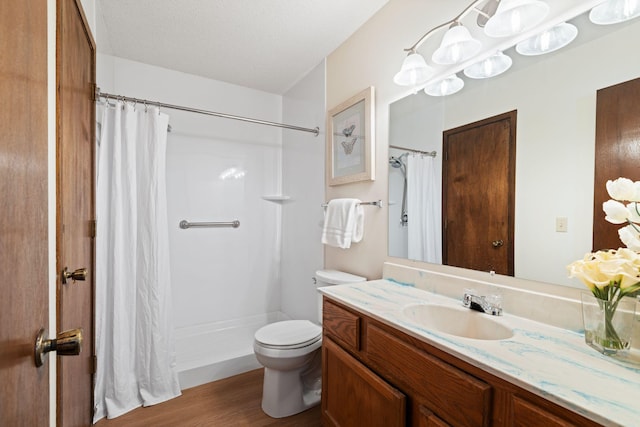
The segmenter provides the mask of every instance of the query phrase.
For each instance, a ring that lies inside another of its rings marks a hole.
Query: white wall
[[[460,2],[408,0],[393,0],[327,58],[327,107],[331,108],[366,87],[376,87],[376,181],[327,188],[327,198],[356,197],[362,199],[387,199],[388,159],[388,136],[389,104],[409,94],[407,89],[395,85],[392,80],[405,55],[403,48],[410,46],[429,29],[454,16],[466,5]],[[583,244],[590,239],[590,220],[592,213],[588,197],[580,197],[575,205],[565,196],[577,187],[592,187],[592,169],[585,172],[582,168],[590,159],[583,154],[577,155],[575,149],[578,145],[593,144],[593,129],[574,134],[564,131],[553,138],[546,136],[542,148],[518,149],[517,184],[523,191],[518,193],[516,204],[516,233],[526,229],[530,215],[544,214],[553,220],[554,216],[570,216],[570,227],[575,233],[563,236],[553,235],[553,239],[542,242],[535,236],[525,234],[518,250],[521,256],[534,256],[545,258],[545,246],[557,244],[558,239],[566,238],[566,261],[576,257],[578,245],[582,252],[590,250]],[[540,122],[528,122],[522,118],[529,112],[519,111],[518,133],[524,128],[547,129],[558,125],[557,120],[584,120],[587,116],[593,124],[595,89],[637,77],[640,66],[637,55],[630,54],[638,34],[628,26],[618,32],[629,32],[617,49],[609,51],[605,58],[594,57],[585,62],[585,67],[595,68],[600,75],[598,81],[588,94],[579,94],[579,100],[572,108],[570,117],[547,116]],[[371,278],[380,277],[383,260],[387,260],[387,234],[376,231],[387,228],[387,210],[378,212],[366,211],[364,240],[349,250],[330,248],[325,249],[326,266],[330,268],[343,268]],[[444,102],[454,105],[454,111],[447,119],[447,125],[459,125],[479,119],[476,108],[464,108],[453,97]],[[505,87],[500,91],[485,95],[495,114],[517,108],[506,94],[514,88]],[[561,185],[563,189],[555,199],[540,199],[538,191],[523,183],[524,174],[531,174],[545,189]],[[525,96],[536,97],[536,78],[524,90]],[[563,170],[561,174],[551,176],[543,173],[550,161],[554,168]],[[624,59],[626,64],[608,62],[616,55]],[[538,270],[537,280],[547,280],[547,273]],[[537,108],[544,107],[544,102],[555,103],[556,99],[540,100]],[[424,264],[395,259],[390,260],[411,265]],[[562,76],[573,80],[572,85],[584,76]],[[546,84],[555,76],[545,75],[542,81]],[[543,260],[535,268],[540,270],[546,265]],[[531,139],[541,138],[539,131]]]
[[[323,246],[320,241],[323,212],[321,205],[324,201],[325,95],[325,62],[323,61],[283,95],[283,122],[290,124],[313,128],[317,125],[320,129],[320,136],[289,130],[283,130],[283,194],[289,196],[290,200],[282,202],[282,257],[281,261],[282,311],[294,319],[306,319],[317,321],[317,293],[313,278],[315,271],[323,267]]]
[[[402,49],[413,44],[426,30],[458,14],[460,5],[450,1],[441,0],[426,2],[422,0],[392,0],[327,58],[327,108],[330,109],[369,86],[375,86],[375,161],[376,179],[372,182],[362,182],[325,188],[327,199],[343,197],[355,197],[365,201],[379,200],[387,201],[388,157],[388,104],[407,94],[407,90],[396,85],[391,81],[405,56]],[[387,258],[387,240],[388,214],[386,208],[365,207],[365,227],[363,241],[346,250],[329,247],[325,247],[325,266],[350,272],[373,279],[382,277],[382,264]]]
[[[95,41],[96,27],[96,7],[95,0],[81,0],[80,2],[82,6],[88,24],[91,31],[94,36]]]
[[[172,128],[168,138],[167,174],[173,302],[176,328],[274,312],[280,309],[279,263],[280,259],[280,206],[262,199],[263,195],[281,193],[281,129],[231,120],[166,109]],[[114,57],[99,55],[97,80],[102,92],[128,96],[277,122],[281,122],[282,100],[280,96]],[[181,219],[192,221],[216,221],[241,220],[239,229],[179,229],[178,224]],[[232,167],[245,170],[244,178],[225,180],[219,174]]]

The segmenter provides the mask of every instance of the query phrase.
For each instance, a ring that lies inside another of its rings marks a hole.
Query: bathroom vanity
[[[459,336],[433,329],[409,312],[416,306],[447,307],[455,317],[459,310],[461,322],[473,322],[479,318],[462,319],[470,310],[460,307],[462,302],[383,279],[358,284],[323,288],[323,370],[322,413],[323,425],[332,426],[546,426],[638,425],[640,418],[637,401],[640,397],[640,365],[610,360],[587,347],[578,333],[510,315],[495,316],[474,312],[473,316],[486,316],[500,328],[511,331],[507,336],[488,336],[478,339]]]

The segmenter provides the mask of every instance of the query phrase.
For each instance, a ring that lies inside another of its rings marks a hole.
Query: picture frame
[[[328,185],[333,186],[362,181],[371,181],[375,180],[374,165],[374,87],[369,87],[328,111],[327,118],[327,129],[326,154],[327,176]]]

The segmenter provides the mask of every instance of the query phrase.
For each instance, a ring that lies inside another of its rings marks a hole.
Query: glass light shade
[[[563,23],[552,27],[552,28],[521,42],[516,45],[516,50],[520,55],[531,56],[540,55],[552,52],[562,48],[572,42],[576,37],[578,33],[578,29],[574,25],[567,23]]]
[[[606,25],[620,23],[640,16],[640,0],[608,0],[597,6],[592,9],[589,14],[589,19],[594,23],[600,25]]]
[[[521,33],[530,29],[541,23],[545,18],[549,11],[549,7],[546,2],[539,0],[501,0],[494,15],[488,20],[484,28],[485,35],[492,37],[506,37]]]
[[[464,86],[464,81],[454,74],[437,82],[429,85],[425,87],[424,92],[429,95],[434,96],[445,96],[453,94],[461,90]]]
[[[467,77],[475,79],[481,79],[493,77],[503,73],[511,67],[513,61],[510,57],[498,51],[496,54],[482,61],[476,63],[464,69],[464,73]]]
[[[401,86],[413,86],[421,84],[427,81],[432,76],[434,72],[433,68],[428,66],[424,59],[421,55],[414,52],[409,54],[404,60],[401,69],[394,77],[394,83]]]
[[[481,43],[472,37],[467,28],[461,25],[457,25],[448,29],[443,38],[440,47],[433,53],[432,58],[433,62],[444,65],[455,64],[463,61],[478,53],[481,48]]]

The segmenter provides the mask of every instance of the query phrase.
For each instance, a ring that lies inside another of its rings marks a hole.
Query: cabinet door
[[[332,341],[326,337],[323,343],[323,376],[322,399],[322,416],[324,425],[345,427],[376,426],[385,427],[404,426],[406,418],[405,411],[405,396],[400,392],[385,382]]]
[[[417,424],[418,427],[451,427],[450,425],[442,420],[438,417],[431,411],[427,408],[423,406],[420,406],[419,416]]]

